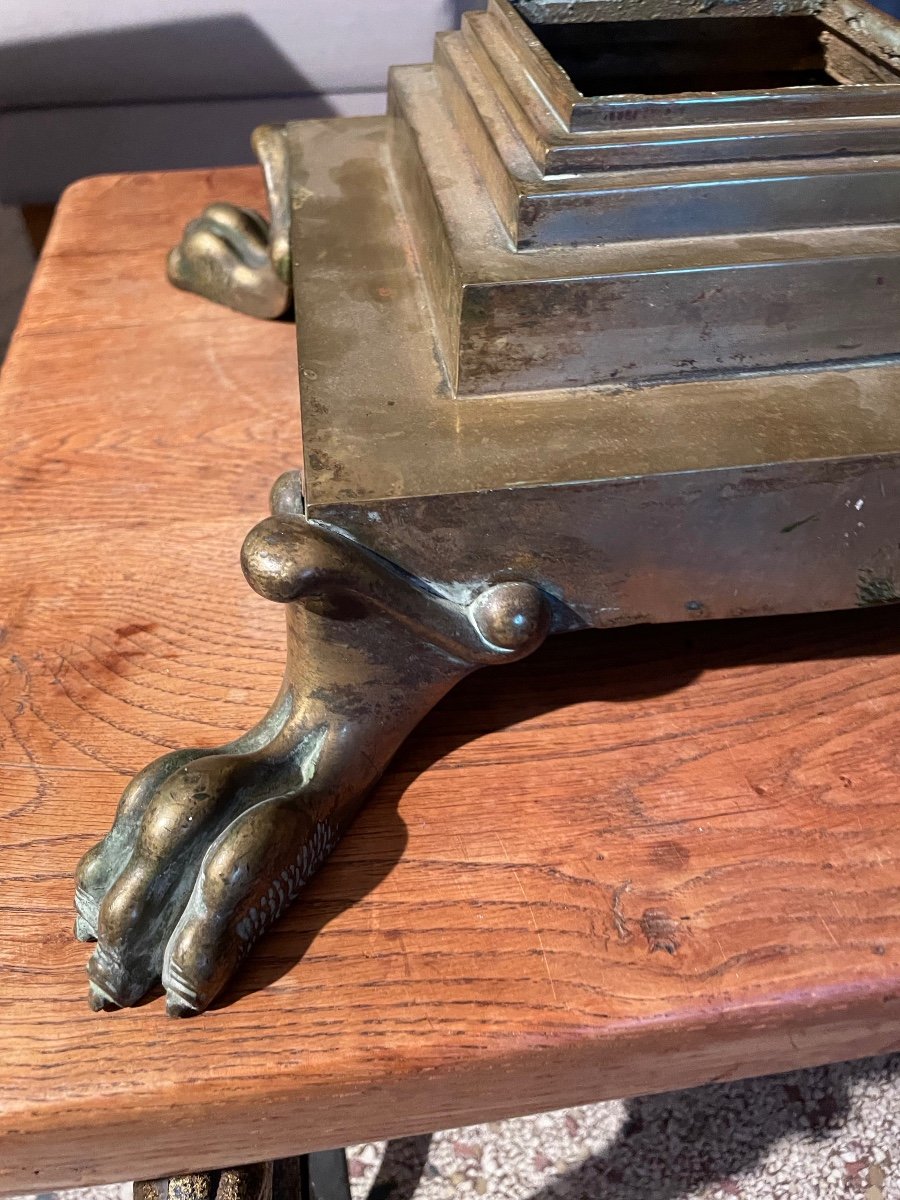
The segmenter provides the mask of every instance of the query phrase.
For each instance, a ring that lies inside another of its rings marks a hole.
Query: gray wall
[[[51,201],[73,179],[102,172],[211,166],[251,161],[249,131],[262,121],[331,114],[356,115],[383,111],[385,76],[390,64],[431,60],[434,31],[457,26],[463,8],[483,6],[476,0],[232,0],[225,8],[222,0],[123,0],[119,3],[67,0],[0,3],[0,203]]]

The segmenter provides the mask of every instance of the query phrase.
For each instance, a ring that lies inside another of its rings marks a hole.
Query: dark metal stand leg
[[[305,1155],[273,1161],[272,1200],[301,1200],[304,1195]]]
[[[312,1153],[305,1157],[307,1184],[304,1200],[350,1200],[350,1188],[346,1154],[343,1148]]]

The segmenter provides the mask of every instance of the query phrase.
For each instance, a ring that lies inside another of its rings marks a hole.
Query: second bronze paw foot
[[[290,244],[290,196],[287,145],[283,126],[263,125],[253,132],[253,145],[263,169],[271,221],[267,221],[257,212],[225,202],[210,204],[200,216],[188,224],[179,243],[168,255],[167,276],[176,286],[251,316],[272,320],[287,313],[292,303]]]
[[[269,224],[257,212],[226,203],[216,203],[207,207],[200,216],[188,224],[180,242],[169,254],[167,269],[169,279],[176,286],[254,317],[270,319],[284,315],[291,303],[291,288],[280,276],[269,254]]]

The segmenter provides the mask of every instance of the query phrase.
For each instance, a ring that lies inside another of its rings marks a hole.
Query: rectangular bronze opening
[[[700,92],[767,90],[804,86],[836,85],[841,81],[830,73],[822,35],[826,28],[815,17],[798,15],[783,17],[696,17],[676,19],[550,23],[529,23],[532,30],[583,96],[660,95]]]

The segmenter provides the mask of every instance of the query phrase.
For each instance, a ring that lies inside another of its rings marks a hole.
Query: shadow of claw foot
[[[270,253],[268,223],[256,212],[223,202],[209,205],[199,217],[188,224],[180,242],[169,254],[167,269],[169,280],[178,287],[256,318],[274,319],[286,313],[291,303],[291,288],[278,274]]]

